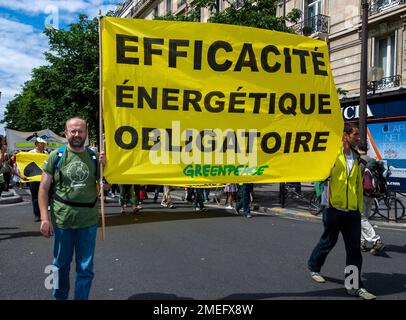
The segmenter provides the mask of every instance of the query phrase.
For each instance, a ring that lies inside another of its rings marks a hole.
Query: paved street
[[[344,248],[341,236],[338,244],[329,256],[322,272],[329,282],[317,285],[310,279],[306,267],[307,258],[321,235],[322,227],[320,221],[272,215],[257,215],[250,219],[246,219],[211,204],[207,213],[194,213],[190,205],[179,201],[177,210],[167,209],[147,201],[141,216],[120,215],[118,204],[108,203],[106,209],[107,239],[103,242],[99,228],[95,260],[95,277],[90,298],[95,299],[320,299],[355,299],[346,295],[343,288],[343,271],[345,264]],[[29,199],[27,194],[23,203],[0,206],[0,299],[51,299],[50,292],[43,286],[46,275],[43,270],[51,261],[52,241],[42,237],[38,231],[40,224],[33,221]],[[386,245],[385,254],[377,257],[364,252],[363,280],[366,287],[380,299],[406,299],[406,230],[378,228]]]

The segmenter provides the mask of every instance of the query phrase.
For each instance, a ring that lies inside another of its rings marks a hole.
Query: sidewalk
[[[279,184],[254,184],[254,200],[251,206],[251,210],[258,215],[271,215],[291,218],[317,221],[321,222],[322,218],[321,214],[315,216],[309,212],[309,201],[313,193],[313,187],[310,185],[302,184],[302,194],[304,199],[288,197],[286,201],[284,209],[279,201]],[[388,222],[378,218],[373,217],[370,222],[373,226],[389,228],[406,229],[406,216],[397,222],[393,221]],[[172,192],[173,197],[177,200],[183,200],[184,195],[184,191],[180,189],[177,189]],[[214,199],[215,196],[214,189],[211,189],[210,196],[211,201],[208,205],[219,207]],[[221,207],[225,206],[225,195],[223,192],[220,197],[217,193],[217,197]]]

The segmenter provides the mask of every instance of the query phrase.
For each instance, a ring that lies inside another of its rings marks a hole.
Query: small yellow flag
[[[49,154],[24,152],[21,152],[16,155],[16,159],[17,165],[21,175],[27,178],[26,182],[41,181],[42,167]]]

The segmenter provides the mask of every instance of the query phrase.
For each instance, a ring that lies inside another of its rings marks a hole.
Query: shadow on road
[[[406,292],[406,274],[396,273],[387,274],[383,273],[363,273],[364,283],[367,289],[373,293],[378,296],[387,295]]]
[[[13,239],[31,237],[42,237],[42,235],[39,231],[37,232],[25,232],[7,233],[0,233],[0,241]]]
[[[146,293],[136,294],[129,297],[128,300],[194,300],[194,299],[187,297],[180,297],[174,294],[160,293],[156,292],[152,292],[150,293]]]
[[[220,300],[250,300],[273,299],[290,299],[294,298],[303,299],[315,299],[319,298],[338,299],[358,299],[360,298],[349,296],[345,291],[343,280],[329,277],[325,277],[328,282],[333,282],[343,286],[340,288],[303,292],[289,292],[267,293],[239,293],[230,295],[219,299]],[[363,273],[363,283],[367,290],[376,295],[379,300],[379,296],[384,296],[406,292],[406,274],[394,273],[396,274],[372,273]],[[128,300],[195,300],[192,298],[184,297],[180,297],[174,294],[160,293],[153,292],[151,293],[146,293],[136,294],[129,297]]]
[[[148,223],[169,221],[188,220],[200,219],[233,217],[233,215],[225,213],[220,210],[209,210],[203,213],[190,211],[191,212],[183,211],[162,211],[162,209],[159,211],[150,211],[149,207],[147,211],[141,211],[141,214],[128,214],[130,213],[122,214],[119,213],[120,208],[117,208],[118,213],[109,213],[105,215],[105,221],[106,227],[125,225],[133,224]],[[98,226],[101,227],[101,221]]]
[[[338,279],[326,276],[324,276],[325,280],[328,282],[330,282],[338,284],[344,286],[344,280],[342,279]]]
[[[221,300],[253,300],[272,299],[276,299],[280,298],[284,299],[295,298],[302,298],[300,299],[325,297],[332,298],[348,298],[349,296],[345,293],[344,288],[337,288],[335,289],[321,290],[317,291],[309,292],[266,293],[244,293],[232,294],[223,298],[218,299]],[[180,297],[174,294],[160,293],[141,293],[129,297],[128,300],[194,300],[196,299],[185,297]]]
[[[406,245],[402,246],[392,245],[385,245],[384,253],[385,252],[395,252],[399,253],[406,254]]]
[[[351,297],[347,295],[344,288],[337,288],[333,289],[321,290],[316,291],[304,292],[291,292],[269,293],[247,293],[233,294],[226,297],[219,299],[222,300],[250,300],[271,299],[275,299],[282,298],[280,299],[299,298],[303,299],[310,298],[318,298],[322,297],[331,298],[347,298]]]
[[[362,273],[362,278],[363,284],[367,290],[370,290],[374,295],[381,296],[395,294],[399,293],[406,292],[406,274],[396,273],[397,274],[373,273]],[[326,281],[336,283],[344,287],[344,280],[338,279],[333,278],[325,276]]]

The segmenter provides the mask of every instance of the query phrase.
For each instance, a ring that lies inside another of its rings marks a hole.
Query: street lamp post
[[[367,80],[368,58],[368,15],[369,5],[368,0],[361,0],[362,14],[361,44],[361,63],[360,86],[360,95],[359,118],[359,125],[360,137],[361,143],[366,144],[367,140],[367,102]]]

